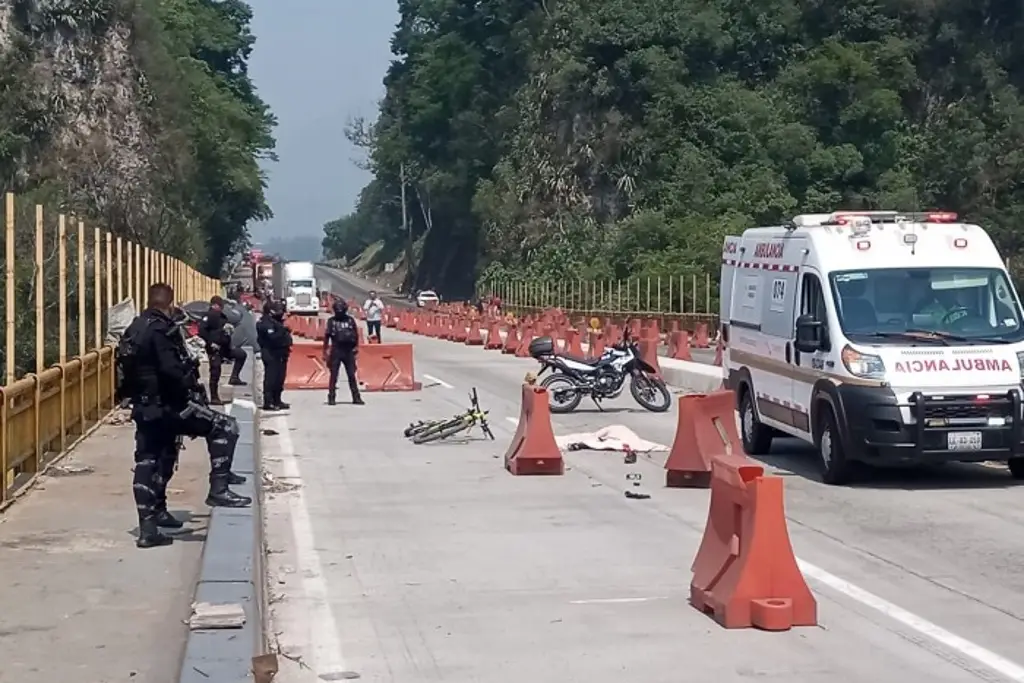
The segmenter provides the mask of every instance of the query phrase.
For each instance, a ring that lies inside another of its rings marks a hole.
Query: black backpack
[[[136,382],[139,370],[139,359],[150,321],[139,316],[131,323],[122,335],[115,349],[114,358],[115,381],[114,386],[114,400],[123,405],[133,397],[137,389]]]

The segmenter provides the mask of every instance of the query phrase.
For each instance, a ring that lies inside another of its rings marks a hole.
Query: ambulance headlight
[[[1016,356],[1017,356],[1019,371],[1022,382],[1024,382],[1024,352],[1017,352]]]
[[[857,377],[871,379],[883,379],[885,374],[885,368],[882,359],[878,356],[860,352],[847,345],[843,349],[841,355],[843,363],[849,373]]]

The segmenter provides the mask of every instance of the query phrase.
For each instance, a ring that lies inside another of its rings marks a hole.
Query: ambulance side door
[[[835,363],[829,328],[829,318],[826,300],[830,298],[825,289],[829,282],[814,267],[806,267],[800,270],[800,286],[799,305],[796,310],[796,316],[808,315],[823,326],[823,338],[827,340],[825,349],[819,350],[812,354],[802,353],[793,348],[794,379],[792,400],[794,427],[809,439],[811,435],[810,406],[814,385],[822,373],[831,373],[834,369]]]
[[[804,257],[806,238],[799,236],[787,236],[784,240],[784,252],[778,260],[763,265],[762,272],[765,293],[761,318],[760,336],[770,372],[763,373],[761,387],[756,390],[759,416],[764,423],[786,432],[793,433],[794,426],[793,405],[793,354],[792,343],[795,333],[795,312],[798,307],[798,272]]]

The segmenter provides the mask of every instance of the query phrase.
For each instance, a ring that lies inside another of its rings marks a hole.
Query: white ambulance
[[[960,222],[955,214],[880,211],[801,215],[785,226],[748,229],[742,236],[725,238],[721,285],[721,315],[727,387],[736,390],[744,449],[751,455],[767,454],[774,435],[791,435],[816,445],[824,482],[837,485],[850,480],[857,461],[881,466],[949,462],[1006,461],[1013,478],[1024,478],[1024,425],[1021,369],[1024,365],[1024,330],[1020,303],[996,248],[982,227]]]

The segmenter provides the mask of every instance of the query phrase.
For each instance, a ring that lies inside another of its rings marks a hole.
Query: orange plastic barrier
[[[491,322],[488,327],[486,335],[486,340],[485,349],[490,350],[500,350],[503,346],[503,341],[500,332],[500,328],[497,322]]]
[[[466,318],[460,316],[453,319],[452,335],[449,340],[459,343],[467,343],[468,339],[468,327],[470,323]],[[477,327],[477,333],[479,336],[479,330]]]
[[[290,390],[305,390],[310,389],[327,390],[329,380],[329,371],[322,359],[322,344],[299,342],[293,344],[287,367],[284,388]]]
[[[378,343],[360,347],[357,359],[357,376],[365,391],[371,392],[386,391],[417,391],[422,389],[422,383],[415,381],[413,343]]]
[[[478,346],[484,346],[484,340],[481,332],[479,320],[474,319],[470,321],[468,332],[464,341],[465,345]]]
[[[518,358],[530,358],[529,347],[535,337],[532,328],[527,327],[522,332],[519,345],[515,352],[515,356]]]
[[[666,486],[684,488],[708,488],[711,479],[712,461],[716,456],[742,454],[742,445],[738,434],[734,410],[736,404],[734,391],[723,390],[704,395],[697,394],[677,397],[677,427],[673,443],[664,466],[666,473]]]
[[[671,332],[668,353],[668,357],[675,360],[692,361],[693,359],[690,351],[689,342],[689,335],[687,331],[678,331]]]
[[[756,628],[772,631],[784,631],[796,626],[817,626],[817,604],[799,568],[788,533],[783,500],[783,479],[773,476],[765,476],[763,467],[741,455],[715,456],[713,463],[709,512],[702,541],[692,565],[691,604],[703,612],[712,614],[716,622],[727,628]]]
[[[659,342],[655,339],[641,339],[638,344],[641,359],[650,365],[658,376],[662,375],[657,351]]]
[[[511,355],[516,353],[518,349],[520,341],[518,333],[518,329],[515,324],[509,326],[505,341],[502,349],[502,353]]]
[[[565,339],[564,348],[566,353],[580,357],[585,356],[581,342],[581,334],[575,329],[571,328],[565,331]]]
[[[710,346],[709,332],[707,323],[702,322],[696,324],[694,336],[692,343],[694,348],[705,349],[709,348]]]
[[[564,475],[564,460],[556,442],[551,423],[548,393],[546,389],[523,383],[522,388],[521,411],[516,432],[505,456],[505,467],[512,475]]]

